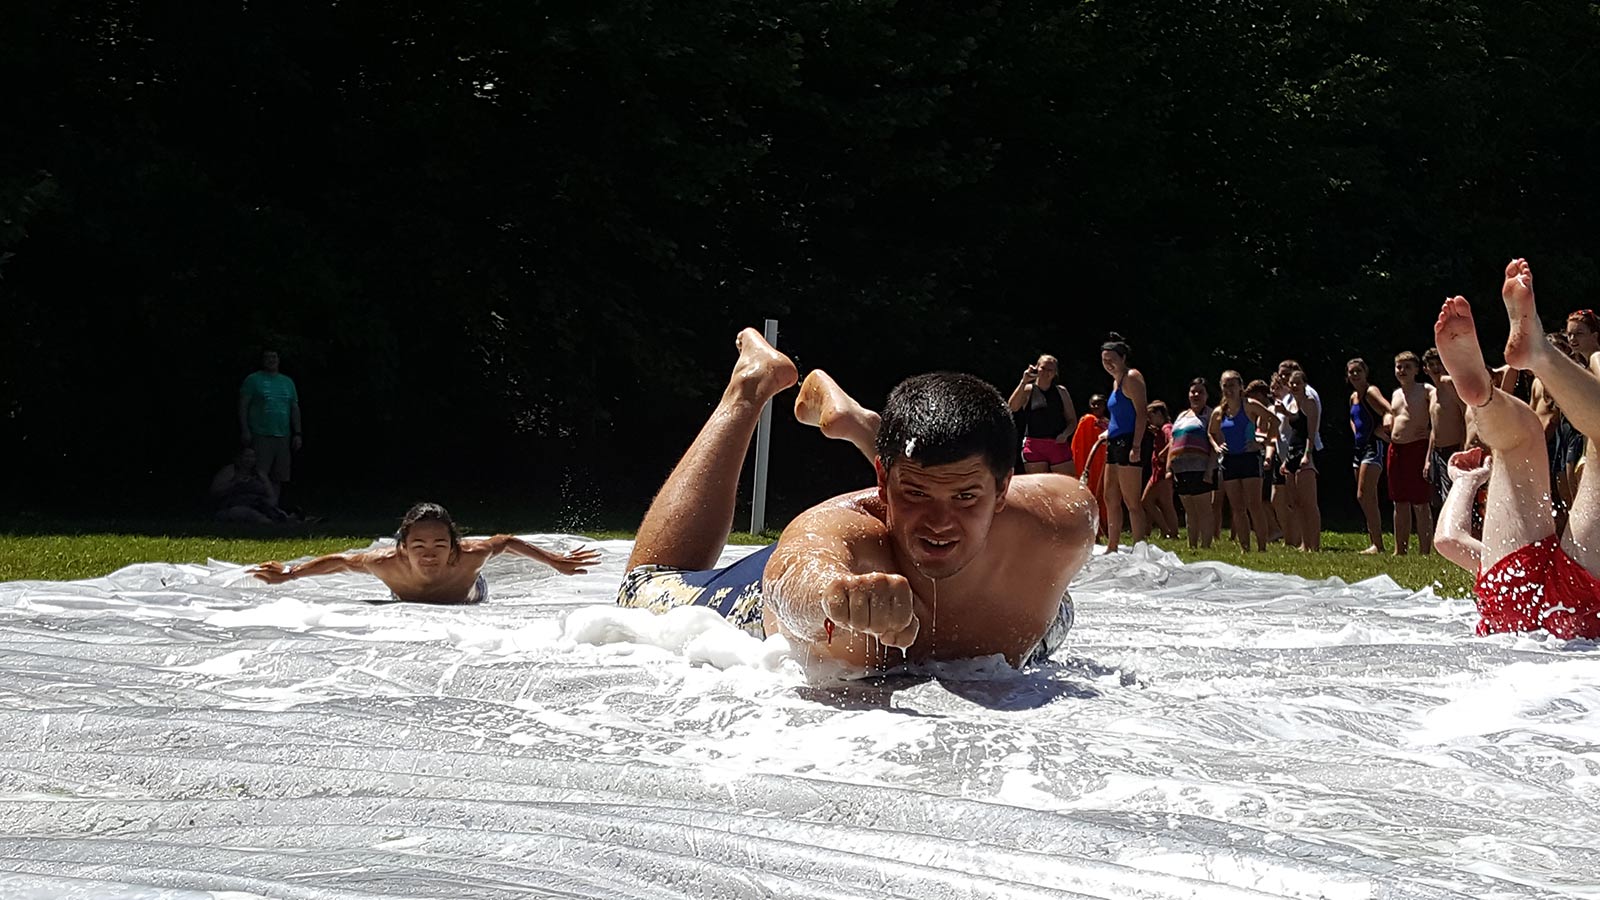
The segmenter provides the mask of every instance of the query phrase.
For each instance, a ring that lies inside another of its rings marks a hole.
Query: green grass
[[[1323,532],[1320,553],[1305,553],[1288,549],[1281,544],[1270,545],[1268,552],[1242,552],[1237,543],[1227,539],[1227,532],[1208,549],[1189,550],[1186,532],[1177,540],[1156,539],[1157,545],[1177,553],[1184,561],[1215,560],[1254,570],[1288,573],[1315,580],[1337,577],[1351,584],[1377,575],[1387,575],[1403,586],[1413,589],[1432,587],[1439,596],[1472,597],[1473,577],[1437,554],[1418,556],[1414,537],[1409,556],[1393,557],[1393,535],[1387,535],[1386,545],[1391,553],[1365,557],[1358,552],[1370,544],[1364,532]]]
[[[208,558],[237,562],[290,559],[368,545],[372,535],[331,535],[283,537],[175,537],[112,533],[61,535],[0,535],[0,580],[68,580],[97,577],[136,562],[202,563]],[[1433,587],[1444,596],[1471,596],[1471,577],[1436,555],[1425,557],[1362,556],[1357,552],[1367,544],[1365,534],[1325,532],[1322,553],[1305,554],[1276,545],[1266,553],[1242,553],[1234,542],[1219,539],[1210,550],[1189,551],[1185,538],[1174,541],[1156,540],[1157,545],[1176,552],[1185,561],[1216,560],[1256,570],[1291,573],[1315,580],[1336,576],[1350,583],[1384,573],[1408,588]],[[728,540],[735,544],[762,544],[777,539],[777,531],[757,535],[737,531]],[[633,539],[632,531],[603,531],[588,535],[596,540]]]

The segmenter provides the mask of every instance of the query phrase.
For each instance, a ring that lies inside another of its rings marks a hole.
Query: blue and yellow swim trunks
[[[619,589],[618,604],[625,607],[644,608],[660,614],[678,606],[695,605],[711,608],[733,624],[758,638],[766,637],[762,621],[762,583],[764,568],[776,545],[768,545],[722,569],[691,570],[659,565],[640,565],[626,574]]]

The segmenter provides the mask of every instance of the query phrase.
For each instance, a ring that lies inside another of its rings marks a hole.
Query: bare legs
[[[1357,482],[1357,499],[1364,516],[1369,537],[1369,547],[1361,553],[1370,555],[1383,552],[1383,533],[1378,495],[1378,486],[1382,471],[1382,467],[1376,464],[1363,462],[1359,468]]]
[[[1298,472],[1289,473],[1286,477],[1286,486],[1290,492],[1296,526],[1296,535],[1300,540],[1298,545],[1302,550],[1315,552],[1320,550],[1321,519],[1317,488],[1318,474],[1315,469],[1302,466]]]
[[[1206,493],[1181,495],[1181,501],[1184,507],[1188,533],[1188,541],[1191,548],[1199,547],[1210,548],[1215,534],[1213,529],[1214,521],[1211,491]]]
[[[1502,295],[1512,326],[1506,349],[1508,364],[1532,370],[1559,405],[1573,426],[1589,437],[1586,453],[1585,469],[1595,462],[1594,447],[1600,435],[1600,383],[1594,372],[1579,365],[1548,343],[1538,316],[1534,295],[1532,270],[1525,259],[1515,259],[1507,266]],[[1594,484],[1595,479],[1586,478],[1581,480],[1572,504],[1564,544],[1571,556],[1591,572],[1600,572],[1600,485]]]
[[[1539,420],[1527,404],[1494,387],[1480,350],[1469,304],[1462,297],[1447,299],[1435,324],[1436,344],[1480,437],[1493,452],[1482,542],[1481,568],[1489,569],[1515,550],[1554,534],[1554,523],[1548,491],[1548,465],[1543,430]],[[1513,314],[1513,343],[1518,339],[1517,315]]]
[[[710,569],[721,554],[732,526],[739,476],[763,405],[775,394],[795,384],[798,375],[792,361],[771,347],[754,329],[744,329],[736,340],[740,355],[721,400],[654,500],[641,524],[627,568],[650,564],[690,569]]]
[[[1283,539],[1286,546],[1292,548],[1298,548],[1302,546],[1300,517],[1294,501],[1294,492],[1287,480],[1285,484],[1274,484],[1272,491],[1272,504],[1276,512],[1283,534]]]
[[[1105,471],[1105,480],[1107,520],[1107,550],[1115,550],[1119,546],[1125,505],[1128,514],[1135,543],[1147,539],[1148,527],[1141,501],[1142,471],[1139,465],[1117,465],[1107,464]]]
[[[1413,519],[1415,518],[1419,552],[1422,556],[1431,553],[1433,540],[1433,519],[1431,505],[1426,503],[1421,504],[1403,503],[1397,502],[1394,507],[1394,515],[1396,540],[1395,555],[1402,556],[1407,554],[1409,547],[1409,539],[1412,532]]]
[[[1142,498],[1142,502],[1147,519],[1159,526],[1163,537],[1174,540],[1178,535],[1178,522],[1173,497],[1172,480],[1165,478],[1151,480],[1145,487]]]
[[[1253,530],[1256,537],[1258,549],[1263,552],[1267,549],[1267,536],[1265,516],[1260,490],[1260,478],[1225,480],[1223,484],[1232,513],[1234,536],[1243,551],[1248,552],[1250,548],[1250,538]]]

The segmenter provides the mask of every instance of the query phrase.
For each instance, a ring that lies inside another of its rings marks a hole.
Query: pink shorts
[[[1041,462],[1056,465],[1071,463],[1072,459],[1070,444],[1058,442],[1050,438],[1025,437],[1022,446],[1022,457],[1025,462]]]

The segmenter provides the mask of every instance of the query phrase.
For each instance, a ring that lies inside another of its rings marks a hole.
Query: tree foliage
[[[1597,271],[1594,97],[1600,94],[1600,21],[1592,4],[1371,0],[900,3],[893,0],[479,1],[418,6],[380,1],[184,4],[139,0],[17,0],[0,41],[4,141],[0,143],[0,430],[17,491],[71,475],[169,488],[194,483],[229,450],[236,385],[270,343],[300,383],[319,471],[394,475],[417,455],[471,483],[547,487],[552,470],[593,467],[618,491],[644,491],[673,463],[725,378],[736,328],[781,318],[784,347],[875,403],[898,377],[934,367],[972,370],[1006,386],[1034,353],[1056,352],[1078,401],[1105,381],[1094,350],[1109,328],[1127,334],[1157,394],[1176,401],[1189,377],[1300,357],[1332,397],[1344,357],[1424,348],[1439,298],[1462,290],[1492,311],[1496,269],[1514,253],[1536,260],[1547,313],[1593,304]],[[797,496],[860,479],[856,460],[828,450],[778,472]]]

